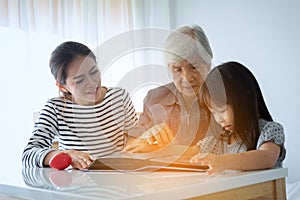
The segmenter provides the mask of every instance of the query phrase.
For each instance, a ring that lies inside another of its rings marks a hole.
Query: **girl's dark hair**
[[[86,46],[80,43],[71,41],[69,41],[61,44],[52,52],[49,64],[50,66],[51,72],[57,82],[63,85],[66,83],[67,73],[66,75],[66,70],[69,63],[73,61],[76,57],[81,55],[84,56],[88,56],[92,57],[95,61],[96,63],[96,57],[92,51]]]
[[[200,90],[199,97],[201,105],[208,110],[212,106],[212,102],[218,106],[231,105],[233,110],[234,118],[234,133],[239,135],[233,135],[236,139],[240,138],[247,147],[248,151],[256,148],[256,144],[260,133],[259,128],[258,119],[262,118],[268,121],[273,121],[265,103],[263,96],[258,83],[253,74],[243,65],[237,62],[227,62],[216,67],[208,74]]]

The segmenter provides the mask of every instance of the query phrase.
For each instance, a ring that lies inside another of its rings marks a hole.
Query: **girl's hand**
[[[209,168],[206,173],[206,174],[210,175],[212,174],[216,174],[221,172],[225,170],[224,165],[225,164],[222,158],[223,157],[218,155],[212,154],[198,154],[191,158],[190,162],[193,163],[197,164],[204,165],[208,166]]]
[[[96,159],[90,155],[90,154],[75,150],[64,150],[66,151],[61,151],[65,153],[66,153],[71,156],[72,160],[72,164],[71,164],[73,168],[82,170],[83,169],[87,169],[90,164]]]

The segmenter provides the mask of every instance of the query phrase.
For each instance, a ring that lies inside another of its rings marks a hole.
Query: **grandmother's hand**
[[[166,123],[162,123],[154,126],[148,130],[143,133],[140,137],[141,139],[145,139],[150,144],[156,144],[161,147],[170,144],[174,139],[174,137],[172,132],[168,125]]]
[[[127,144],[124,148],[123,150],[124,152],[137,153],[146,153],[154,151],[159,149],[160,147],[158,145],[154,144],[149,144],[147,140],[146,139],[138,138],[133,139],[133,137]]]
[[[134,139],[132,138],[129,140],[123,151],[135,153],[142,153],[151,152],[159,149],[169,144],[173,141],[174,141],[174,137],[172,132],[169,127],[166,123],[161,123],[163,124],[158,124],[146,131],[139,137]]]

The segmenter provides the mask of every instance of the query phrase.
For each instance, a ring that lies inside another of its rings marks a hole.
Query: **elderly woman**
[[[211,62],[213,55],[209,42],[203,30],[198,25],[192,26],[184,26],[179,28],[169,35],[165,43],[165,59],[171,76],[173,81],[172,82],[149,91],[144,100],[143,111],[140,116],[137,126],[129,131],[129,134],[132,138],[128,143],[124,150],[134,152],[144,152],[151,151],[168,143],[190,146],[194,145],[207,134],[209,120],[207,114],[199,105],[198,96],[199,91],[204,79],[208,73],[211,67]]]

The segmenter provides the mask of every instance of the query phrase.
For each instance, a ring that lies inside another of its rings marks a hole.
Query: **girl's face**
[[[101,95],[101,77],[100,72],[94,59],[88,56],[77,56],[73,61],[69,63],[66,73],[67,73],[66,85],[63,85],[65,89],[72,94],[73,101],[78,104],[83,105],[93,105],[101,100],[102,96]]]
[[[232,106],[228,105],[225,105],[221,107],[218,107],[213,105],[211,108],[209,108],[210,111],[213,115],[217,123],[219,123],[222,127],[224,129],[232,132],[234,128],[234,115],[233,111]]]

